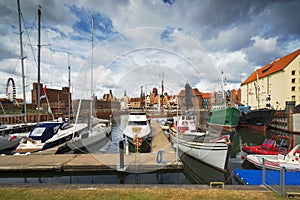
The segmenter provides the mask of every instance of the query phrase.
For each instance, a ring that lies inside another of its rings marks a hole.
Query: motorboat
[[[174,118],[174,125],[169,132],[171,141],[174,145],[182,154],[186,154],[204,163],[221,171],[226,171],[228,163],[230,153],[231,149],[231,143],[234,133],[235,132],[230,132],[230,134],[220,136],[210,132],[198,130],[195,125],[195,118],[191,116],[179,116]]]
[[[287,152],[289,152],[293,149],[294,145],[294,138],[289,136],[279,135],[274,135],[270,138],[266,138],[262,144],[260,145],[252,146],[248,146],[246,145],[242,146],[242,151],[248,154],[256,154],[273,155],[277,155],[280,149],[281,148],[285,148]]]
[[[164,131],[168,131],[170,127],[171,123],[169,120],[164,119],[162,120],[161,120],[159,124],[161,129]]]
[[[28,135],[32,129],[36,124],[37,123],[21,123],[23,124],[5,125],[0,125],[0,152],[3,153],[9,153],[13,150],[15,150],[22,138],[23,137]]]
[[[75,136],[80,134],[80,132],[84,131],[89,126],[86,124],[71,124],[68,122],[61,119],[63,118],[59,118],[55,121],[44,122],[37,124],[29,134],[28,136],[24,136],[20,142],[14,153],[28,153],[45,150],[59,145],[64,143],[70,140]]]
[[[262,168],[263,166],[263,160],[264,158],[265,167],[268,169],[277,170],[281,170],[279,169],[283,168],[287,171],[300,171],[300,144],[297,144],[288,154],[287,152],[284,148],[279,151],[278,155],[261,155],[253,154],[247,155],[247,161],[248,161],[253,164],[258,168]]]
[[[141,150],[146,148],[146,151],[150,151],[151,148],[152,136],[151,128],[150,123],[150,119],[149,121],[145,112],[138,111],[136,112],[130,112],[128,117],[128,121],[123,131],[123,135],[131,145],[138,147],[140,147]]]

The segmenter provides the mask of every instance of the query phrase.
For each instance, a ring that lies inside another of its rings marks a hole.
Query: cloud
[[[254,64],[254,65],[263,66],[267,64],[272,60],[276,59],[277,56],[282,54],[279,47],[278,49],[277,38],[278,37],[265,39],[258,36],[255,37],[251,38],[254,42],[253,45],[248,47],[243,50],[247,56],[250,62]]]
[[[99,67],[99,76],[103,79],[99,91],[107,91],[108,87],[117,88],[123,88],[117,83],[123,83],[122,78],[129,79],[128,83],[140,84],[139,79],[150,81],[145,76],[152,73],[143,68],[151,68],[157,74],[153,66],[157,66],[161,71],[165,71],[166,83],[172,92],[182,87],[182,82],[189,81],[191,85],[203,89],[208,88],[209,83],[219,81],[218,73],[222,68],[226,73],[228,85],[234,85],[239,82],[239,73],[250,74],[255,67],[266,65],[270,60],[283,56],[299,48],[300,42],[298,20],[300,16],[300,3],[296,0],[283,1],[279,0],[254,0],[250,1],[228,0],[220,2],[219,0],[189,0],[185,1],[163,0],[148,1],[124,0],[100,1],[96,0],[50,1],[34,0],[30,1],[21,1],[21,8],[25,24],[23,37],[25,61],[26,80],[29,85],[36,80],[37,24],[37,11],[38,5],[42,5],[42,71],[44,72],[42,82],[51,82],[50,87],[67,86],[67,65],[71,66],[73,84],[78,77],[83,76],[89,69],[81,66],[90,64],[91,46],[91,17],[95,16],[94,61],[95,71]],[[0,72],[6,81],[7,75],[12,74],[20,81],[19,43],[17,6],[15,1],[5,0],[0,2],[0,27],[1,39],[0,54]],[[143,78],[134,70],[140,68],[144,70]],[[181,80],[177,82],[169,78],[169,73]],[[126,72],[130,72],[134,76],[130,79]],[[20,82],[16,80],[17,87],[21,88]],[[150,32],[153,27],[158,29],[154,32]],[[177,72],[184,75],[177,77]],[[132,90],[139,87],[135,85]],[[62,74],[65,78],[59,78]]]

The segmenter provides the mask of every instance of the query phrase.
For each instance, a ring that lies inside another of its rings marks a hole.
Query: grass
[[[153,199],[157,200],[159,199],[170,200],[175,199],[177,200],[182,199],[186,200],[199,199],[220,199],[224,200],[245,199],[258,199],[262,200],[283,199],[280,195],[270,191],[242,190],[208,189],[204,190],[198,189],[160,189],[159,187],[150,189],[146,188],[137,188],[131,189],[125,188],[119,189],[121,188],[107,189],[109,188],[100,189],[102,188],[68,189],[61,189],[31,188],[23,188],[20,187],[16,188],[0,188],[0,199],[9,199],[22,200],[26,199],[35,200],[52,199],[56,200],[79,199],[83,199],[88,200],[92,199],[115,200],[119,199],[126,200],[136,199],[145,200]]]

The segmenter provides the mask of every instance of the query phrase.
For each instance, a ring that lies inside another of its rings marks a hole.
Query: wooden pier
[[[0,176],[7,176],[4,174],[17,174],[21,175],[25,173],[33,173],[37,172],[42,173],[47,173],[64,174],[69,172],[86,173],[108,174],[129,173],[147,173],[155,171],[160,171],[173,172],[182,170],[183,165],[180,161],[176,162],[176,154],[170,143],[160,128],[158,123],[153,120],[151,125],[153,136],[152,144],[153,148],[151,153],[129,153],[122,156],[118,153],[114,154],[110,153],[90,154],[54,154],[57,148],[47,150],[29,155],[6,155],[0,156]],[[123,162],[119,159],[124,157]]]

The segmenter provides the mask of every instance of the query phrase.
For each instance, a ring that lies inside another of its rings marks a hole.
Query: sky
[[[288,54],[300,48],[300,28],[299,24],[300,14],[300,1],[296,0],[54,0],[50,1],[42,0],[19,0],[22,14],[22,38],[23,42],[26,94],[27,101],[31,102],[32,83],[37,81],[38,6],[41,5],[41,82],[49,88],[61,89],[61,87],[68,87],[68,66],[70,66],[71,82],[73,98],[89,98],[93,93],[100,98],[111,89],[116,98],[121,98],[125,91],[129,97],[139,97],[142,88],[148,94],[153,87],[157,87],[162,93],[161,85],[163,81],[165,93],[177,95],[187,82],[204,93],[222,89],[237,89],[242,81],[246,79],[255,69],[266,65],[271,61]],[[20,47],[17,0],[1,0],[0,5],[0,97],[4,98],[6,94],[6,86],[8,78],[14,78],[16,85],[17,97],[22,98],[22,74],[20,56]]]

